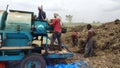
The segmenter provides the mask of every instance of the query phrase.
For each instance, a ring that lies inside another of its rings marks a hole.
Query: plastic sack
[[[86,62],[82,61],[78,62],[74,62],[69,64],[62,64],[52,65],[48,65],[47,68],[92,68],[92,66],[88,65]]]

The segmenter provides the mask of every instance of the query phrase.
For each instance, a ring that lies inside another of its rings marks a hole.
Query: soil
[[[72,51],[77,55],[72,58],[68,60],[67,61],[66,59],[67,63],[83,60],[85,61],[90,65],[94,67],[92,68],[120,68],[120,20],[116,20],[112,22],[105,23],[99,26],[95,26],[94,24],[93,28],[95,29],[96,34],[94,38],[95,42],[94,40],[94,55],[92,57],[84,58],[83,56],[84,52],[85,42],[87,35],[86,25],[79,26],[72,28],[68,28],[68,32],[62,35],[62,42],[66,44],[67,44],[67,45],[71,51]],[[71,35],[73,31],[77,31],[78,33],[78,40],[79,38],[78,44],[77,46],[73,46],[71,39]]]

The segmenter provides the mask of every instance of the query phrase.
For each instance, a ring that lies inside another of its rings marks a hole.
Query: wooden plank
[[[0,49],[1,50],[20,50],[29,49],[33,49],[35,47],[31,46],[2,46]]]

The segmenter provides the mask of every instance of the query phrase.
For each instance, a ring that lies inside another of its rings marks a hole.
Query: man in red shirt
[[[56,13],[54,13],[54,17],[53,21],[49,23],[49,25],[54,27],[54,31],[51,39],[51,44],[50,44],[52,49],[54,49],[53,45],[54,45],[55,40],[57,39],[59,47],[59,51],[61,51],[62,46],[61,37],[61,27],[59,15]]]
[[[71,36],[72,38],[72,40],[73,46],[77,46],[78,40],[78,35],[77,31],[74,31]]]

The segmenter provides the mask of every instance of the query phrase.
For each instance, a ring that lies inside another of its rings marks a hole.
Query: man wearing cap
[[[54,19],[52,20],[53,21],[49,23],[49,25],[54,27],[54,31],[51,39],[51,44],[50,44],[52,49],[54,49],[53,45],[54,45],[55,40],[57,39],[59,47],[59,51],[61,51],[62,46],[61,37],[61,29],[60,18],[58,14],[59,13],[54,13]]]

